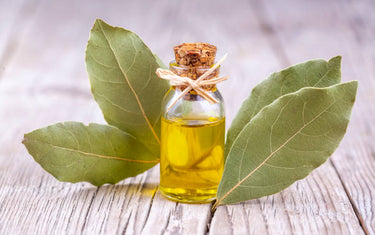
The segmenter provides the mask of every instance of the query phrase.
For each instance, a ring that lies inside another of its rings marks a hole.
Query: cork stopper
[[[176,64],[170,63],[170,70],[174,73],[182,77],[188,77],[193,80],[197,80],[201,76],[213,66],[215,62],[215,58],[217,49],[216,46],[205,43],[184,43],[174,47],[175,58]],[[216,68],[212,73],[203,80],[207,80],[218,77],[219,72],[219,68]],[[215,88],[215,85],[203,85],[202,88],[206,90],[211,90]],[[177,88],[184,90],[187,86],[180,86]]]
[[[176,62],[179,66],[196,67],[209,67],[213,65],[215,61],[216,52],[217,50],[216,46],[205,43],[184,43],[174,47],[175,58]]]

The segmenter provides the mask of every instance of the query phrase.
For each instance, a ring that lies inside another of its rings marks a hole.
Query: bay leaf
[[[294,92],[304,87],[327,87],[339,83],[341,79],[341,56],[336,56],[327,61],[320,59],[307,61],[307,62],[295,65],[278,72],[272,74],[265,80],[260,83],[254,88],[249,96],[243,103],[238,113],[234,119],[227,133],[225,156],[227,156],[231,148],[234,141],[245,125],[265,106],[271,103],[279,97],[286,94]]]
[[[135,176],[156,165],[159,161],[156,155],[151,153],[148,149],[133,136],[122,131],[115,127],[96,124],[90,124],[87,126],[78,122],[66,122],[55,124],[44,128],[38,129],[24,135],[23,143],[36,162],[37,162],[48,172],[61,181],[75,182],[86,181],[94,185],[99,186],[105,183],[109,183],[114,184],[128,177]]]
[[[338,146],[346,131],[355,99],[357,87],[357,81],[347,82],[326,88],[304,88],[296,92],[285,95],[279,98],[271,104],[265,107],[247,123],[234,142],[227,159],[222,179],[217,192],[217,201],[215,205],[236,203],[269,195],[276,193],[308,175],[311,171],[325,162]]]
[[[169,87],[168,81],[158,78],[155,72],[158,67],[166,67],[162,63],[160,59],[155,56],[139,37],[139,36],[132,32],[118,27],[113,27],[98,19],[92,28],[86,50],[86,66],[90,81],[92,94],[99,105],[107,122],[134,136],[155,154],[159,155],[161,103],[163,98]]]

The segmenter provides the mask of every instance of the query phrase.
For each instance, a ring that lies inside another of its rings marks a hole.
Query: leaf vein
[[[99,61],[93,56],[90,54],[89,53],[90,58],[92,58],[94,62],[95,62],[99,65],[103,65],[101,66],[111,69],[116,69],[116,67],[108,65],[105,64]]]
[[[53,148],[59,149],[65,151],[76,153],[88,156],[100,158],[105,159],[117,160],[122,161],[140,163],[158,163],[159,161],[159,159],[153,160],[142,160],[130,159],[112,156],[110,156],[98,154],[87,152],[75,149],[67,148],[60,146],[55,145],[50,143],[39,140],[37,140],[29,139],[25,138],[25,141],[38,142],[48,145]]]
[[[334,69],[334,66],[330,66],[329,62],[330,63],[329,61],[328,63],[328,67],[327,71],[322,75],[324,76],[320,76],[322,77],[313,85],[314,87],[321,81],[322,81],[331,70],[332,69]]]
[[[280,116],[284,110],[288,105],[292,99],[288,99],[290,100],[281,108],[279,113],[275,120],[271,126],[270,131],[270,150],[271,154],[273,152],[272,143],[272,137],[274,125],[276,124],[280,117]]]
[[[220,204],[221,201],[225,198],[244,182],[246,180],[255,172],[265,164],[269,159],[283,148],[296,136],[307,126],[313,122],[329,109],[334,103],[335,105],[335,99],[330,105],[321,112],[318,114],[307,123],[301,127],[298,131],[291,136],[282,144],[274,151],[269,154],[269,156],[267,156],[263,162],[262,162],[253,170],[245,177],[233,187],[226,193],[220,198],[218,198],[215,204],[216,205]]]
[[[283,169],[290,170],[294,170],[300,168],[305,168],[306,166],[290,167],[286,167],[273,165],[268,163],[263,164],[266,166],[268,166],[272,168]]]
[[[100,28],[110,48],[119,67],[128,85],[135,97],[139,107],[145,120],[149,127],[154,137],[159,145],[160,145],[160,140],[150,122],[144,110],[141,102],[132,85],[121,65],[115,52],[104,30],[103,29],[101,24],[99,24],[100,26]]]
[[[241,176],[242,166],[244,154],[246,150],[248,145],[248,141],[247,140],[246,145],[243,149],[242,147],[242,152],[240,165],[238,177],[238,181],[242,180],[241,179]]]
[[[135,47],[133,40],[133,39],[134,38],[130,37],[132,44],[134,48],[135,52],[134,58],[131,64],[127,70],[124,72],[126,73],[130,71],[134,65],[138,54],[137,52],[138,52]]]
[[[91,78],[92,77],[96,80],[100,82],[106,83],[117,84],[126,84],[128,83],[124,82],[111,81],[99,79],[98,77],[93,74],[91,74]]]
[[[109,103],[114,106],[125,112],[133,114],[139,116],[143,116],[139,113],[135,113],[137,112],[130,111],[117,104],[114,103],[109,99],[103,95],[97,92],[94,93],[99,96],[100,96]]]

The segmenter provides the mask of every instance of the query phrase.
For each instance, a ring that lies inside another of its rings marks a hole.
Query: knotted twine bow
[[[170,81],[171,86],[187,86],[183,91],[174,101],[167,109],[167,112],[183,97],[190,91],[192,90],[196,91],[198,95],[202,96],[205,99],[212,104],[214,103],[218,103],[219,101],[213,97],[209,95],[207,91],[201,87],[207,85],[213,85],[226,80],[230,77],[213,78],[208,80],[203,80],[206,78],[226,59],[227,55],[226,53],[217,63],[203,74],[196,80],[193,80],[187,77],[182,77],[176,74],[169,70],[159,68],[155,71],[158,77]]]

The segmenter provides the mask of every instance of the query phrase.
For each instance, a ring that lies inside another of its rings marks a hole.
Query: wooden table
[[[243,0],[233,1],[133,1],[67,0],[61,1],[39,0],[0,0],[0,146],[0,234],[225,234],[375,234],[375,127],[374,123],[375,107],[375,2],[370,0],[328,1],[300,1],[296,0],[258,1]],[[357,99],[347,134],[339,148],[328,161],[305,179],[300,181],[278,194],[230,206],[220,206],[214,213],[210,212],[210,204],[193,205],[177,203],[164,199],[158,191],[159,172],[157,167],[134,178],[125,180],[116,185],[107,185],[97,188],[85,183],[72,184],[59,182],[43,170],[28,154],[21,142],[24,133],[57,122],[68,120],[105,123],[102,115],[91,95],[84,62],[84,52],[89,33],[95,18],[101,18],[113,25],[122,26],[138,33],[150,48],[166,62],[173,58],[172,46],[182,42],[203,41],[218,45],[220,56],[229,51],[229,56],[223,66],[222,74],[230,75],[230,80],[220,85],[221,90],[226,101],[228,127],[242,101],[256,84],[273,72],[293,64],[316,58],[328,59],[336,55],[343,55],[342,69],[343,81],[360,80]]]

